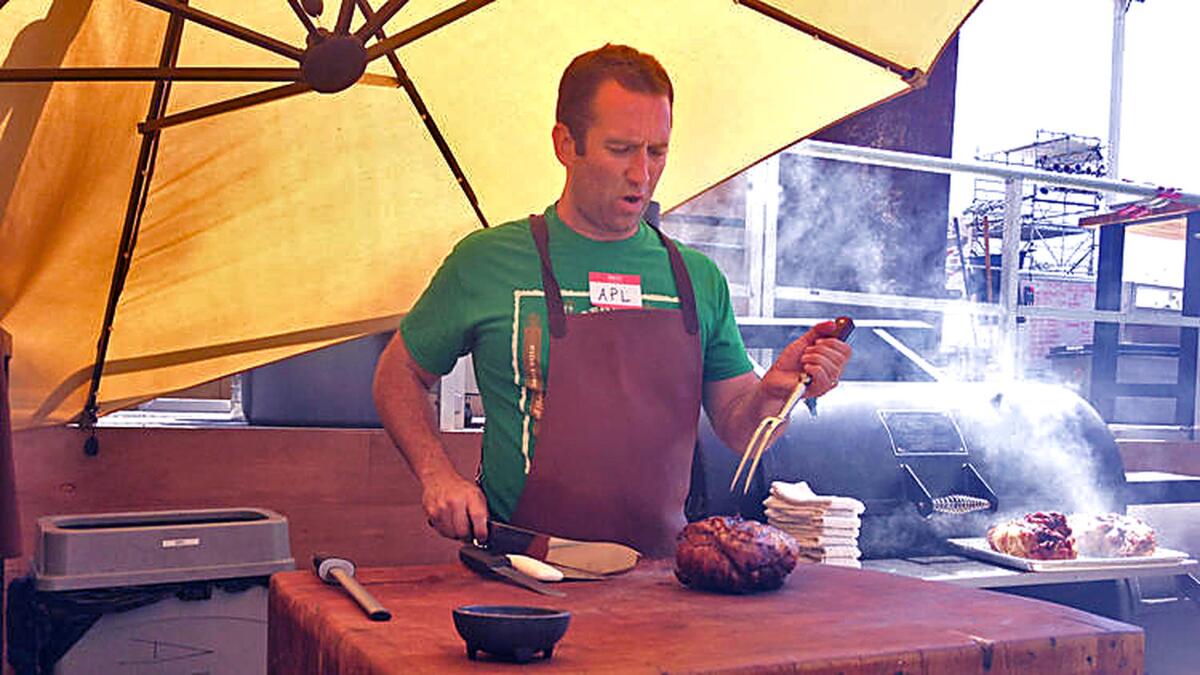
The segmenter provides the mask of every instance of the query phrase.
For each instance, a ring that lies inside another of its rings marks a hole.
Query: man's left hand
[[[852,351],[850,346],[835,336],[839,328],[832,320],[816,325],[786,347],[762,379],[761,386],[764,394],[780,399],[786,399],[796,386],[803,373],[807,373],[812,379],[805,392],[805,398],[821,396],[836,387]]]

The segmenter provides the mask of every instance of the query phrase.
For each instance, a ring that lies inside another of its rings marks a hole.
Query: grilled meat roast
[[[1152,527],[1137,517],[1114,513],[1094,514],[1081,513],[1068,516],[1068,522],[1076,542],[1076,547],[1081,555],[1096,557],[1129,557],[1153,555],[1156,549],[1156,534]]]
[[[1077,551],[1071,529],[1064,514],[1051,511],[1030,513],[1018,518],[994,526],[987,531],[987,540],[992,548],[1001,553],[1034,560],[1068,560],[1077,558]]]
[[[755,521],[725,516],[714,516],[687,525],[677,537],[676,564],[675,573],[680,582],[690,587],[729,593],[749,593],[779,588],[796,565],[799,551],[796,541],[788,534],[772,526]]]

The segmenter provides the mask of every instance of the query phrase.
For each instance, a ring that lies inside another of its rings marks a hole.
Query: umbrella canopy
[[[79,418],[97,381],[94,411],[100,413],[284,357],[396,325],[455,240],[473,229],[537,212],[558,196],[564,178],[550,142],[558,77],[573,56],[608,42],[628,44],[657,56],[673,78],[676,94],[671,157],[655,196],[668,209],[773,153],[855,112],[917,86],[978,0],[607,0],[603,2],[375,0],[333,2],[314,20],[320,1],[160,0],[11,0],[0,5],[0,321],[13,336],[12,415],[18,429]]]

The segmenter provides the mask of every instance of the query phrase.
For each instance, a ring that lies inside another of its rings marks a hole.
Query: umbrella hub
[[[323,93],[333,93],[346,89],[355,83],[364,73],[368,61],[366,48],[360,40],[352,35],[339,35],[322,30],[320,35],[310,39],[301,61],[301,73],[304,81],[316,91]]]

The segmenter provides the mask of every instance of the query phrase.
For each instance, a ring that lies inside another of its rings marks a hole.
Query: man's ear
[[[575,150],[575,141],[570,131],[566,125],[557,121],[552,130],[552,137],[556,156],[560,162],[565,167],[570,167],[577,156]]]

